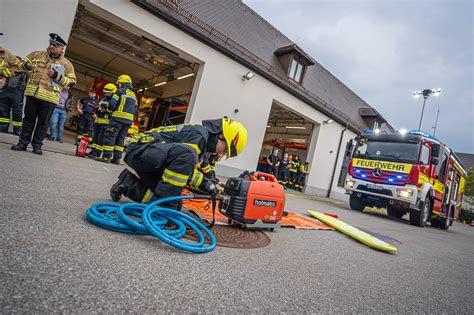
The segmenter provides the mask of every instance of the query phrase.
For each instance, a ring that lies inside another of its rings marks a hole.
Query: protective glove
[[[210,194],[213,195],[217,194],[217,187],[212,181],[208,181],[205,186],[205,190]]]
[[[62,77],[62,75],[58,72],[55,70],[53,70],[53,74],[52,79],[56,81],[60,81],[60,80]]]
[[[204,174],[205,177],[209,180],[215,183],[216,184],[220,182],[220,181],[216,176],[216,175],[215,171],[211,171],[209,172]]]

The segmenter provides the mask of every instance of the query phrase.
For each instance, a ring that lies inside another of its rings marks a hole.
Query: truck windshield
[[[369,158],[387,160],[395,161],[400,162],[409,162],[414,163],[418,162],[419,148],[419,143],[390,142],[384,142],[370,141],[363,143],[358,143],[354,151],[354,157]]]

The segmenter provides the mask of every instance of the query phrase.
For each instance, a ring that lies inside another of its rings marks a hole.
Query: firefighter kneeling
[[[210,153],[214,153],[218,155],[225,154],[229,157],[234,157],[241,153],[246,146],[247,138],[247,129],[239,122],[225,117],[220,119],[202,121],[202,125],[184,125],[159,127],[146,132],[135,135],[128,147],[125,157],[125,162],[136,171],[139,178],[126,169],[119,175],[119,179],[112,187],[110,191],[112,200],[117,201],[124,195],[137,202],[148,203],[161,198],[180,195],[185,185],[189,184],[193,188],[208,191],[214,186],[196,167],[201,160]],[[181,205],[178,201],[165,205],[171,208],[180,210]]]

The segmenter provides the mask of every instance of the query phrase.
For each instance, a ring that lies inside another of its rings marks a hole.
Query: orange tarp
[[[308,229],[329,230],[334,230],[331,227],[318,221],[301,215],[296,213],[291,212],[287,212],[287,216],[282,217],[282,226],[287,227],[293,227],[299,229]]]
[[[332,230],[332,228],[318,221],[292,212],[288,212],[287,216],[283,216],[281,222],[283,227],[293,227],[299,229],[311,229]],[[188,199],[183,199],[183,206],[189,209],[199,217],[210,222],[212,221],[212,204],[210,200]],[[219,212],[217,203],[215,214],[215,220],[216,224],[229,224],[229,219],[224,215]],[[188,195],[191,193],[187,191],[183,191],[183,195]]]

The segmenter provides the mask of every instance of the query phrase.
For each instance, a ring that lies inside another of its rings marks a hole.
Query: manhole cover
[[[248,230],[242,230],[242,228],[237,226],[233,226],[215,225],[211,230],[215,237],[216,237],[217,245],[218,246],[233,248],[240,248],[244,249],[259,248],[267,246],[270,242],[270,238],[262,231]],[[184,237],[191,240],[195,241],[199,240],[195,232],[191,230]]]

